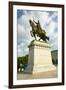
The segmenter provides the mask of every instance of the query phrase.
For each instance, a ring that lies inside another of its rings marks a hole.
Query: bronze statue
[[[49,40],[49,37],[46,36],[46,34],[45,30],[42,29],[40,23],[38,19],[38,23],[33,20],[34,21],[30,20],[29,21],[29,22],[32,28],[32,31],[30,32],[32,37],[35,37],[35,41],[36,40],[36,36],[41,38],[39,40],[43,39],[42,40],[44,41]]]

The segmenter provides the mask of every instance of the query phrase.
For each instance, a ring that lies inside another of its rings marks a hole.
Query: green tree
[[[18,57],[17,58],[17,71],[20,67],[21,69],[24,68],[25,69],[28,63],[28,55],[24,55],[26,56]]]

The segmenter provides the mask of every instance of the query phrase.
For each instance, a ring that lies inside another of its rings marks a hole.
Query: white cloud
[[[33,19],[31,20],[35,19],[33,20],[38,21],[39,19],[42,28],[46,30],[47,33],[50,38],[50,41],[49,42],[52,47],[52,49],[57,49],[57,42],[58,44],[57,36],[57,32],[55,31],[57,28],[57,22],[53,20],[56,16],[57,18],[57,12],[54,12],[50,17],[49,12],[45,12],[35,11],[29,11],[31,12],[24,11],[24,14],[19,18],[18,19],[18,56],[20,56],[24,55],[28,53],[28,48],[27,47],[32,39],[35,39],[33,38],[32,38],[30,34],[31,28],[29,23],[29,19]]]

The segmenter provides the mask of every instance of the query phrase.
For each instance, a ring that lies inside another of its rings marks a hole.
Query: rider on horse
[[[35,20],[31,21],[33,20],[29,20],[29,22],[32,28],[32,31],[30,31],[32,38],[34,36],[36,40],[36,34],[38,38],[39,37],[40,37],[39,41],[41,39],[45,41],[47,40],[45,39],[49,40],[49,37],[46,36],[46,34],[45,30],[42,30],[39,20],[38,21],[38,22],[33,21]]]
[[[46,35],[46,34],[45,30],[42,30],[39,20],[37,21],[39,22],[36,22],[33,20],[37,25],[38,32],[43,33]]]

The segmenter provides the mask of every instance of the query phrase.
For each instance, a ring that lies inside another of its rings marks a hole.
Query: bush
[[[28,55],[24,55],[26,56],[18,57],[17,58],[17,69],[18,71],[20,67],[20,69],[25,69],[27,67],[28,61]]]
[[[58,60],[56,59],[57,60],[52,59],[52,63],[57,66],[58,64]]]

